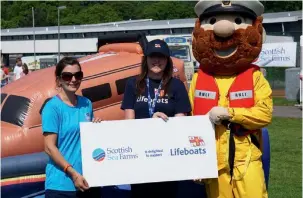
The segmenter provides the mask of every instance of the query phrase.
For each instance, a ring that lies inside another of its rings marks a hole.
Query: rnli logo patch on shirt
[[[91,121],[91,118],[90,113],[85,113],[85,118],[87,121]]]
[[[195,97],[199,98],[212,99],[214,99],[212,100],[216,99],[216,92],[207,91],[203,90],[196,90],[195,93]]]
[[[163,97],[164,97],[164,91],[165,90],[160,90],[160,95],[158,96]],[[158,91],[158,89],[155,88],[154,91],[155,95]],[[168,96],[167,93],[165,96]]]
[[[252,90],[243,90],[245,91],[231,92],[230,95],[230,100],[244,99],[248,98],[252,98],[253,96]]]

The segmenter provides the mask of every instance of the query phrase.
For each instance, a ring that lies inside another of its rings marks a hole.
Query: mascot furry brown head
[[[242,72],[247,69],[254,60],[258,57],[262,47],[262,38],[265,34],[262,24],[263,19],[261,15],[264,11],[264,7],[260,2],[256,1],[252,4],[251,1],[208,1],[202,0],[195,7],[195,12],[199,17],[196,21],[193,36],[193,53],[196,59],[200,64],[201,69],[205,72],[220,75],[230,75]]]

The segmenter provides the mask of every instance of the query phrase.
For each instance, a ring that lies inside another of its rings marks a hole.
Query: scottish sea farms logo
[[[92,156],[94,160],[100,162],[104,160],[106,155],[103,149],[99,148],[98,148],[94,150]]]
[[[133,152],[133,150],[132,148],[128,146],[129,147],[112,148],[108,148],[104,149],[98,148],[94,150],[92,155],[93,159],[99,162],[103,161],[104,160],[133,160],[138,158],[138,154]]]

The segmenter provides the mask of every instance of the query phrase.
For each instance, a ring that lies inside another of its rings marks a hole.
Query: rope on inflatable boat
[[[24,176],[12,178],[4,179],[1,180],[1,186],[13,185],[16,184],[29,183],[40,182],[45,181],[45,174],[39,174],[41,175],[36,175]]]

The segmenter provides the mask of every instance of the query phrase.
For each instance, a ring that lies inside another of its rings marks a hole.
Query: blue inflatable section
[[[43,152],[28,154],[16,156],[6,157],[1,159],[1,179],[6,179],[22,177],[44,174],[46,165],[48,160],[48,156]],[[1,193],[3,197],[10,198],[18,198],[40,191],[44,190],[44,181],[36,181],[38,182],[26,183],[17,183],[13,185],[7,185],[1,187]]]
[[[35,194],[36,192],[40,191],[44,193],[44,182],[36,182],[34,183],[25,183],[25,184],[5,186],[1,188],[1,193],[2,197],[9,198],[19,198],[29,194],[30,192],[30,196],[28,197],[36,197]]]
[[[24,184],[16,186],[7,186],[1,189],[2,195],[5,195],[5,197],[10,198],[20,197],[25,198],[44,198],[44,182],[39,182],[35,183],[29,184]],[[179,187],[178,198],[207,198],[204,186],[199,184],[197,184],[192,181],[179,181]],[[262,159],[267,189],[268,189],[269,178],[270,166],[270,144],[268,130],[264,128],[262,131],[263,142],[262,146],[263,148],[263,152]],[[102,198],[130,198],[130,192],[131,190],[130,185],[121,185],[119,186],[103,187]],[[39,164],[40,165],[44,163],[47,158],[40,153],[38,154],[32,154],[37,158],[38,156],[42,158]],[[6,176],[11,175],[9,176],[15,175],[15,171],[10,171]],[[27,170],[23,168],[22,170],[28,173],[28,168]],[[27,192],[27,195],[23,194]],[[34,192],[30,190],[35,190]]]
[[[17,156],[7,157],[1,159],[1,179],[11,178],[23,176],[34,175],[44,174],[45,171],[45,167],[49,158],[45,152],[41,152],[37,153],[27,154]]]

